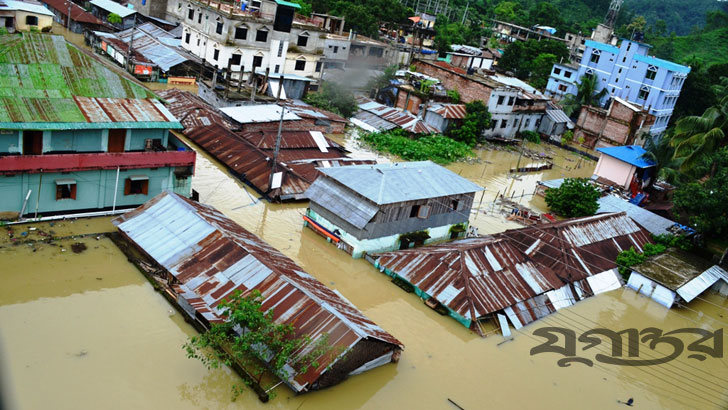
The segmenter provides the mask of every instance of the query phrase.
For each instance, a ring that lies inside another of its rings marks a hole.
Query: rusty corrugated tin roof
[[[616,258],[619,253],[632,247],[640,252],[645,243],[653,243],[649,232],[637,224],[623,212],[572,219],[506,231],[495,235],[497,237],[510,239],[514,245],[542,266],[549,267],[561,278],[569,282],[578,281],[605,271],[616,268]]]
[[[358,101],[360,110],[370,113],[383,120],[387,123],[392,123],[409,132],[417,134],[432,134],[441,132],[438,129],[426,123],[420,118],[409,113],[400,111],[396,109],[361,97]],[[368,118],[365,116],[358,116],[357,118],[367,123]],[[369,124],[381,130],[383,127],[378,124]]]
[[[464,119],[467,114],[466,105],[464,104],[438,104],[429,109],[434,112],[446,119]]]
[[[285,103],[286,107],[291,111],[297,115],[302,118],[307,118],[324,120],[334,122],[339,122],[348,123],[347,119],[336,114],[316,107],[311,106],[292,103]]]
[[[237,290],[248,296],[254,289],[261,292],[264,310],[272,309],[276,323],[292,324],[296,337],[309,336],[313,343],[327,333],[331,350],[316,359],[318,366],[309,368],[306,373],[291,372],[287,383],[298,392],[305,391],[328,370],[330,366],[343,356],[361,340],[374,339],[403,349],[402,343],[367,318],[348,301],[305,272],[289,258],[211,207],[165,192],[138,208],[114,220],[114,224],[131,240],[179,281],[173,288],[194,311],[187,311],[193,316],[198,313],[211,323],[223,321],[217,307],[222,300]],[[294,353],[292,362],[307,353],[307,345]]]
[[[167,107],[170,111],[182,124],[187,129],[215,124],[220,124],[229,129],[233,128],[232,124],[226,120],[222,113],[197,96],[189,92],[176,89],[166,89],[158,92],[158,95],[167,102]]]
[[[380,254],[377,260],[377,265],[397,274],[461,316],[469,320],[474,320],[515,305],[552,290],[561,288],[564,284],[550,269],[537,266],[533,261],[511,244],[509,240],[490,237],[480,237],[460,240],[444,244]]]

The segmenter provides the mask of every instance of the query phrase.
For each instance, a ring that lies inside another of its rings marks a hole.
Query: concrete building
[[[650,45],[624,39],[619,46],[589,40],[585,41],[585,50],[576,75],[576,82],[586,75],[595,76],[597,80],[597,91],[607,89],[610,97],[619,97],[647,111],[657,119],[649,132],[653,134],[660,134],[666,129],[682,87],[687,76],[690,71],[690,67],[649,56]],[[576,95],[576,84],[567,85],[567,91],[558,88],[565,83],[559,81],[555,68],[552,72],[553,81],[548,82],[549,92],[553,95],[567,93]]]
[[[646,151],[642,147],[633,145],[631,146],[625,146],[602,148],[596,148],[601,154],[594,173],[597,177],[601,177],[617,184],[625,189],[629,189],[634,183],[641,189],[651,177],[650,171],[656,164],[642,157]]]
[[[535,26],[532,28],[527,28],[514,24],[497,20],[493,20],[493,36],[504,44],[509,44],[517,41],[540,40],[545,39],[559,41],[567,43],[567,40],[553,35],[555,31],[552,28],[544,26]]]
[[[589,148],[594,148],[629,145],[641,145],[643,141],[643,136],[648,133],[655,121],[655,117],[647,111],[620,98],[616,97],[610,100],[608,108],[588,106],[583,106],[576,124],[576,130],[573,138],[578,141],[584,140],[583,145]]]
[[[419,162],[320,168],[322,175],[311,186],[305,194],[311,201],[304,218],[306,226],[322,235],[355,258],[368,254],[408,248],[430,242],[461,237],[466,231],[475,193],[484,189],[431,161]]]
[[[168,5],[168,19],[181,22],[183,26],[182,47],[201,59],[207,64],[219,69],[230,69],[232,79],[237,80],[242,72],[242,78],[247,79],[252,72],[269,69],[272,74],[284,72],[311,78],[320,78],[324,50],[325,32],[312,20],[295,14],[300,5],[280,0],[264,0],[250,3],[245,9],[236,8],[227,3],[215,2],[203,2],[195,0],[171,0]]]
[[[8,0],[3,0],[0,4],[0,27],[4,27],[8,32],[12,33],[16,31],[36,31],[47,32],[51,30],[54,14],[40,3],[28,1]]]
[[[549,96],[553,97],[557,101],[562,99],[567,95],[575,92],[577,88],[577,76],[579,68],[578,65],[568,64],[554,64],[552,71],[549,77],[546,89],[544,93]]]
[[[161,192],[168,190],[187,196],[191,194],[191,180],[196,154],[168,131],[182,127],[154,94],[114,73],[66,42],[62,37],[38,34],[25,34],[12,44],[5,42],[8,51],[0,64],[0,91],[5,97],[0,104],[0,172],[3,182],[0,186],[0,213],[6,218],[101,210],[140,205]],[[21,73],[38,72],[38,81],[30,82]]]

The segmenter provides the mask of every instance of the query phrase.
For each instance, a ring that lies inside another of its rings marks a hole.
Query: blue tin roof
[[[690,67],[685,66],[669,61],[649,56],[635,55],[634,60],[657,66],[658,67],[665,68],[672,71],[683,73],[688,73],[691,71]]]
[[[631,145],[629,146],[608,147],[602,148],[596,148],[597,151],[625,162],[640,168],[648,168],[656,165],[655,163],[644,158],[641,157],[646,152],[644,148],[636,145]]]
[[[590,47],[597,49],[615,54],[619,54],[619,50],[620,51],[618,47],[603,43],[598,42],[591,40],[586,40],[585,42],[585,46]]]

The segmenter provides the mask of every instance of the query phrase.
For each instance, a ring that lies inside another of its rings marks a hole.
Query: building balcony
[[[146,151],[144,152],[100,153],[82,153],[35,155],[12,155],[0,156],[0,174],[32,173],[49,172],[72,172],[105,169],[133,169],[171,167],[194,167],[195,161],[195,151],[189,151]]]

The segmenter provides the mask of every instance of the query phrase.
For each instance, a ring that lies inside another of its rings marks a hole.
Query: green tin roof
[[[110,123],[90,120],[72,97],[84,97],[120,99],[158,99],[153,93],[110,70],[69,43],[62,36],[24,33],[0,35],[0,128],[11,129],[28,128],[28,124],[22,128],[21,123],[32,123],[34,129],[57,129],[62,122],[67,130],[72,125],[77,128],[118,128]],[[152,123],[141,121],[134,124],[133,128],[153,128]],[[174,123],[168,122],[165,128],[175,128]]]
[[[297,9],[300,9],[301,7],[299,4],[282,0],[275,0],[278,5],[290,7]]]
[[[24,123],[0,122],[0,129],[13,130],[21,130],[25,129],[34,130],[70,130],[93,129],[184,129],[184,126],[178,122],[99,122],[95,123],[91,122],[28,122]]]

